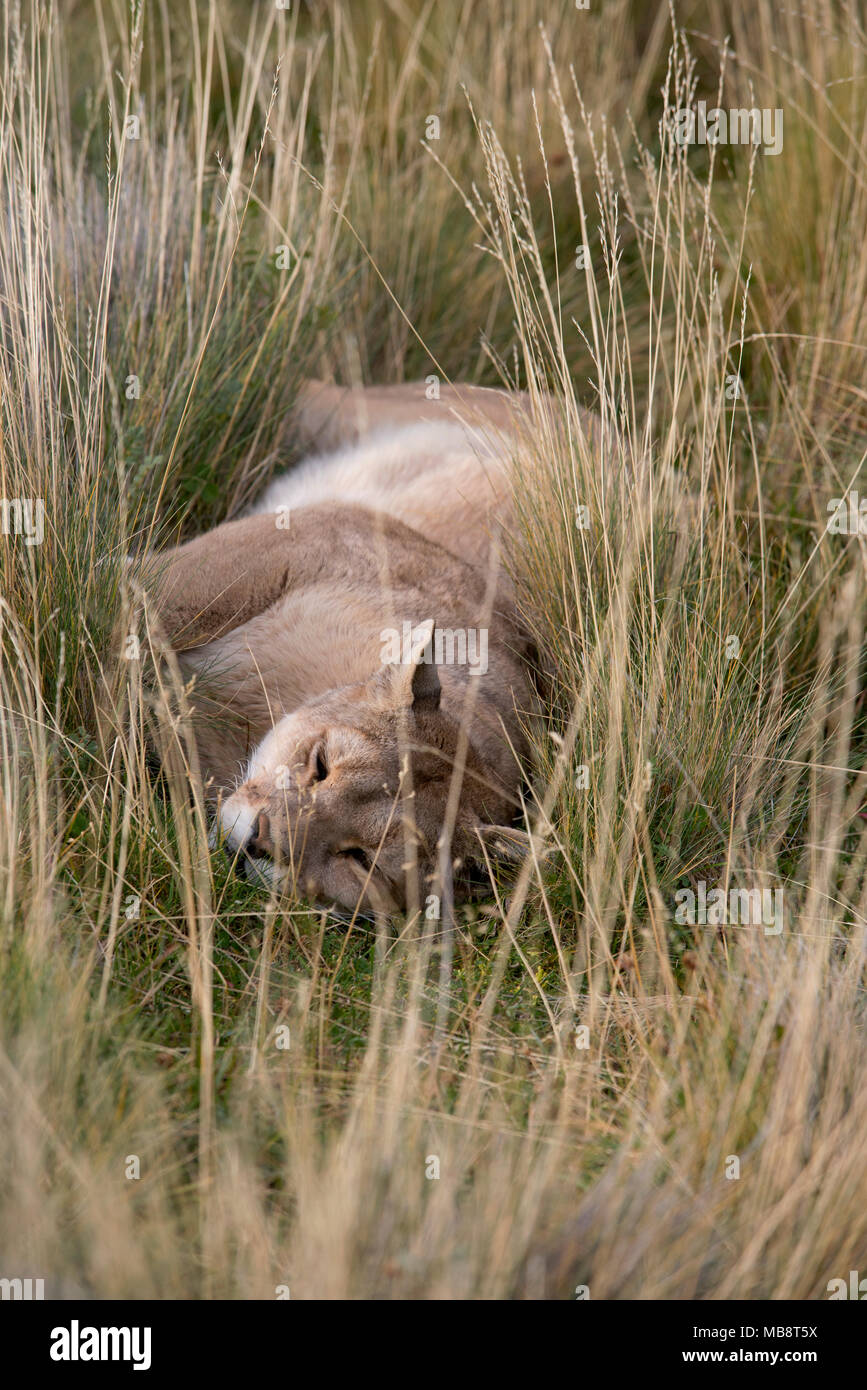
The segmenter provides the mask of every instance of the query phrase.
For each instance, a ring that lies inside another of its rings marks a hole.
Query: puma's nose
[[[267,858],[273,855],[270,821],[265,812],[258,812],[249,807],[233,808],[227,804],[221,816],[224,838],[224,849],[238,872],[243,872],[244,860]]]
[[[261,812],[258,817],[255,832],[243,847],[245,853],[251,858],[268,858],[273,856],[273,845],[270,833],[270,822],[266,813]]]
[[[268,816],[263,812],[257,816],[255,825],[247,828],[246,838],[238,837],[237,832],[233,838],[234,843],[227,846],[239,869],[244,859],[256,860],[273,857],[273,846],[270,835],[270,824]]]

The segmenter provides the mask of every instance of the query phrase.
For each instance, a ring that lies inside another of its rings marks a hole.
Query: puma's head
[[[251,878],[296,889],[317,901],[386,912],[406,907],[413,895],[423,905],[437,867],[438,845],[444,826],[459,733],[458,724],[440,708],[441,685],[431,657],[433,620],[417,627],[409,662],[384,665],[368,682],[329,692],[283,718],[252,754],[243,783],[221,805],[218,825],[226,846]],[[482,840],[514,854],[521,833],[491,823],[492,817],[509,817],[511,797],[491,779],[469,747],[451,845],[453,859],[480,857]]]

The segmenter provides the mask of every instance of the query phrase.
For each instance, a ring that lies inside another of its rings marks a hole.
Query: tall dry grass
[[[485,5],[246,7],[214,2],[179,20],[167,4],[9,7],[4,13],[0,134],[0,496],[44,501],[45,538],[2,537],[0,888],[0,1275],[45,1277],[47,1293],[121,1297],[560,1297],[823,1297],[827,1282],[867,1263],[865,1180],[863,661],[865,605],[862,539],[827,534],[827,500],[858,480],[864,460],[864,35],[855,5],[799,15],[760,0],[747,18],[714,0],[679,11],[686,34],[659,8],[619,3],[597,13],[516,0],[495,20]],[[513,553],[523,607],[555,680],[527,796],[527,821],[550,850],[459,915],[445,1001],[437,936],[427,921],[343,927],[325,913],[266,899],[210,855],[179,683],[148,666],[144,601],[127,576],[126,553],[231,516],[291,453],[291,403],[309,370],[379,381],[427,373],[513,381],[537,394],[536,421],[515,457],[520,517]],[[664,110],[715,93],[723,70],[725,102],[784,108],[785,145],[778,159],[676,148],[660,123]],[[676,893],[696,883],[784,891],[784,930],[678,923]],[[581,406],[597,410],[599,430],[583,432]]]

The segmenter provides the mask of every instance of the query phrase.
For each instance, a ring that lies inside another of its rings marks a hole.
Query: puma
[[[416,907],[439,873],[454,872],[455,892],[487,851],[521,855],[527,837],[510,825],[520,805],[521,761],[527,756],[526,723],[534,708],[530,642],[522,629],[498,543],[510,509],[510,452],[516,426],[529,409],[526,398],[477,387],[443,387],[438,401],[426,400],[424,385],[351,390],[310,381],[300,395],[296,425],[309,456],[271,484],[249,514],[163,554],[155,595],[159,621],[192,688],[196,743],[207,794],[215,804],[215,835],[249,877],[347,908],[388,912]],[[461,660],[462,653],[480,650],[484,635],[485,662]]]

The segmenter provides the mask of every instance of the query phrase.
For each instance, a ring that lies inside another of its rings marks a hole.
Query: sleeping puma
[[[520,763],[526,752],[524,724],[534,702],[527,664],[531,655],[499,557],[498,532],[508,514],[510,437],[527,401],[483,388],[443,387],[438,401],[427,401],[423,385],[350,391],[313,382],[300,395],[297,428],[312,454],[270,486],[250,513],[165,554],[157,590],[159,620],[192,684],[197,746],[208,796],[215,802],[215,833],[248,876],[298,889],[315,901],[383,911],[416,907],[435,877],[480,860],[486,843],[506,852],[521,844],[521,832],[508,828],[519,804]]]

